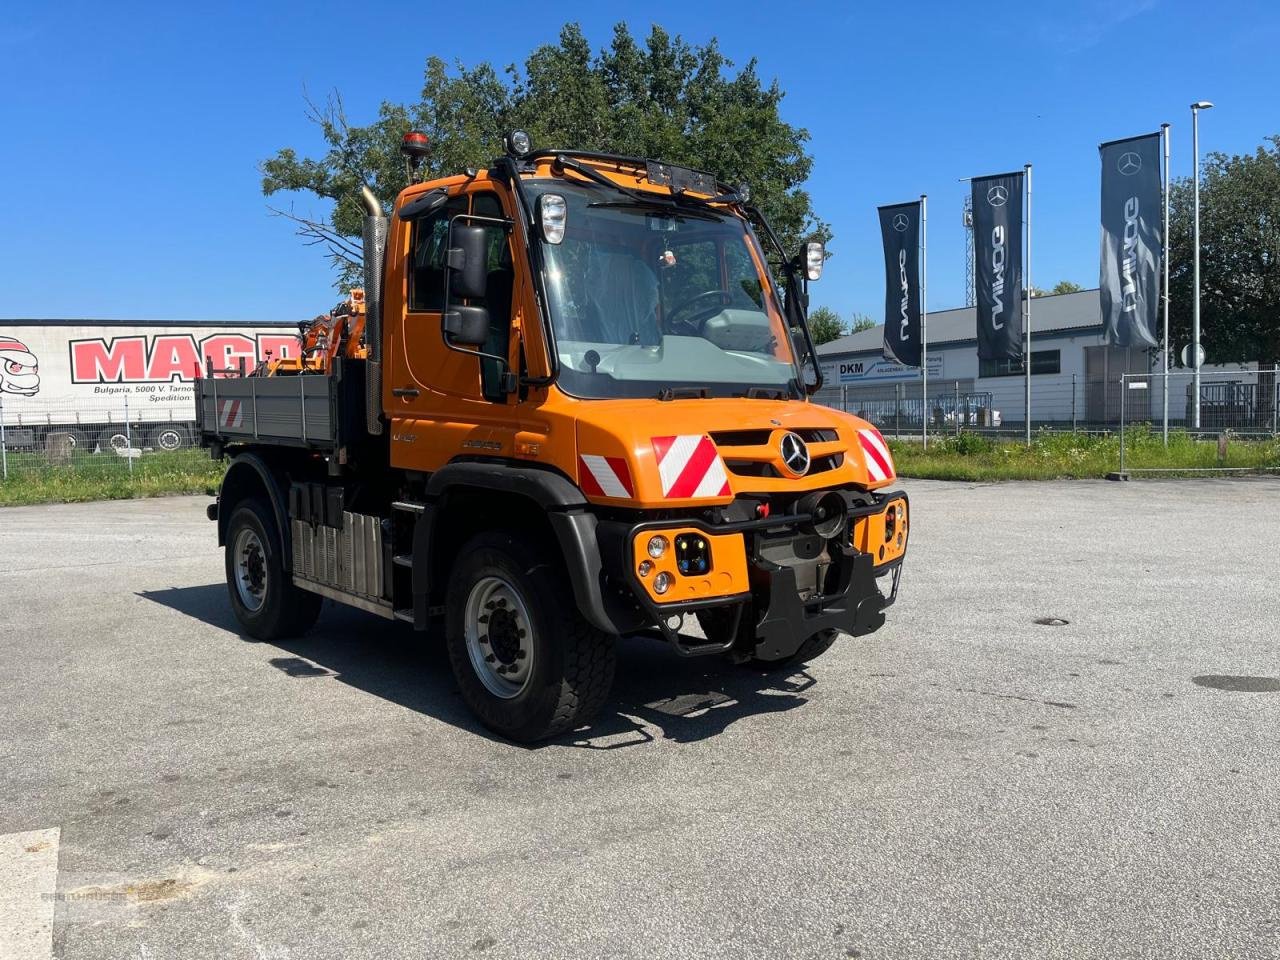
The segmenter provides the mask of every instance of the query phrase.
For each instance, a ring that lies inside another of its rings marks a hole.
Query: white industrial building
[[[1158,350],[1112,347],[1104,342],[1098,289],[1037,297],[1032,302],[1032,425],[1099,426],[1119,422],[1122,374],[1147,374],[1162,367]],[[928,405],[933,422],[960,422],[975,426],[1021,427],[1024,422],[1025,376],[1021,361],[978,361],[975,306],[929,313],[927,320]],[[825,382],[817,400],[865,416],[883,427],[919,427],[922,372],[883,359],[883,325],[839,338],[817,348]],[[1126,390],[1126,419],[1131,419],[1147,404],[1150,418],[1161,419],[1163,412],[1163,383],[1157,377],[1144,391]],[[1170,378],[1169,422],[1181,424],[1187,420],[1190,398],[1185,379]],[[1212,402],[1220,377],[1202,387],[1202,403]],[[1203,368],[1221,372],[1225,367]]]

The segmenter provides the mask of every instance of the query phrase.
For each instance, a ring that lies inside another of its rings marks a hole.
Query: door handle
[[[393,388],[392,392],[393,396],[403,398],[416,398],[420,395],[420,391],[416,388],[408,387],[403,388]]]

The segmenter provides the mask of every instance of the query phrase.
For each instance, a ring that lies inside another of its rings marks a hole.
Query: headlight
[[[648,543],[647,550],[649,556],[656,560],[661,558],[665,553],[668,547],[668,540],[664,537],[659,535],[651,538]]]
[[[653,585],[654,590],[657,594],[661,595],[666,593],[672,585],[674,578],[670,573],[664,571],[659,573],[655,578]]]
[[[825,257],[825,245],[821,242],[808,242],[806,246],[805,260],[806,264],[806,273],[809,280],[814,281],[818,280],[822,273]]]
[[[552,194],[544,194],[539,199],[539,211],[542,234],[547,243],[560,244],[563,240],[567,218],[567,204],[563,196]]]
[[[638,566],[639,575],[643,578],[648,576],[652,571],[654,567],[654,563],[650,560],[645,559]]]

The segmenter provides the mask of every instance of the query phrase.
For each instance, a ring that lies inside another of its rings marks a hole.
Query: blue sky
[[[537,6],[491,2],[482,9],[433,3],[66,4],[11,0],[0,12],[0,161],[5,229],[0,245],[5,300],[0,316],[111,317],[149,319],[288,319],[314,316],[334,301],[328,264],[267,213],[256,164],[283,145],[319,153],[319,137],[304,117],[302,93],[341,90],[353,123],[372,119],[379,101],[416,99],[427,54],[505,65],[557,36],[562,20],[529,21]],[[875,206],[930,195],[929,306],[936,311],[963,301],[962,177],[1034,165],[1034,283],[1045,287],[1064,277],[1091,287],[1097,279],[1097,142],[1173,125],[1174,175],[1191,171],[1189,102],[1203,97],[1218,104],[1201,118],[1201,148],[1243,153],[1280,129],[1280,7],[1273,2],[1190,3],[1172,0],[1076,0],[1006,7],[948,2],[771,5],[649,2],[628,22],[642,36],[654,21],[696,43],[715,35],[735,62],[757,57],[762,75],[781,81],[786,119],[809,129],[815,166],[809,186],[819,213],[834,226],[833,259],[813,298],[846,316],[857,310],[882,320],[884,290]],[[581,3],[563,7],[598,47],[607,43],[619,8]],[[367,56],[359,44],[366,38],[380,47]],[[303,198],[301,211],[323,209]]]

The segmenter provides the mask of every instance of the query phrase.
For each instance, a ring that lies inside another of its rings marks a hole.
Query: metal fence
[[[1236,371],[1201,372],[1201,423],[1195,427],[1192,372],[1121,374],[1105,378],[1089,378],[1079,375],[1032,375],[1032,431],[1048,430],[1119,434],[1123,423],[1154,423],[1163,435],[1165,427],[1165,388],[1168,384],[1168,429],[1210,435],[1227,428],[1240,435],[1262,436],[1276,434],[1276,376],[1274,371]],[[867,386],[839,385],[823,388],[814,398],[819,402],[855,414],[873,423],[885,435],[907,437],[920,436],[927,416],[930,436],[967,431],[992,436],[1022,437],[1026,429],[1024,381],[1019,377],[982,379],[976,389],[974,380],[930,380],[927,398],[922,398],[920,381]],[[1141,403],[1135,399],[1138,390],[1145,390]]]
[[[0,482],[34,474],[85,473],[131,476],[152,468],[171,468],[176,459],[194,459],[200,452],[192,448],[197,439],[192,421],[142,406],[127,395],[106,398],[90,403],[40,403],[31,398],[7,398],[0,392]]]
[[[1119,474],[1136,473],[1241,472],[1280,468],[1280,369],[1246,370],[1127,374],[1120,376],[1119,451]],[[1134,448],[1158,443],[1166,447],[1171,443],[1196,443],[1178,465],[1135,463]]]

